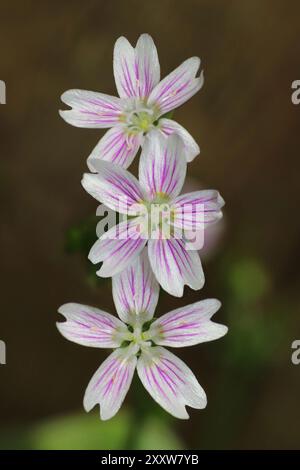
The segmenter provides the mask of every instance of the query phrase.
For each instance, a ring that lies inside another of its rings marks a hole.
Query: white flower
[[[150,133],[145,142],[140,159],[139,172],[139,181],[126,170],[110,162],[98,161],[94,164],[99,174],[85,174],[81,183],[86,191],[106,206],[120,213],[132,216],[104,233],[94,245],[89,254],[89,259],[94,263],[104,262],[97,274],[101,277],[110,277],[122,271],[137,257],[147,243],[151,266],[159,283],[166,291],[175,296],[182,296],[185,283],[195,290],[204,286],[204,276],[198,252],[194,250],[188,250],[183,231],[200,230],[206,225],[218,221],[222,215],[221,209],[224,201],[216,190],[197,191],[179,196],[185,177],[187,164],[184,155],[184,150],[181,138],[174,134],[167,138],[157,133]],[[164,208],[169,215],[160,219],[153,226],[152,207]]]
[[[70,106],[71,110],[60,111],[61,117],[70,124],[78,127],[95,128],[110,128],[101,139],[89,157],[88,164],[90,170],[94,171],[93,160],[98,159],[113,162],[126,168],[130,165],[143,141],[144,137],[150,130],[156,129],[168,136],[175,132],[180,135],[185,144],[187,161],[191,161],[201,151],[192,137],[183,127],[173,120],[165,118],[165,114],[181,105],[194,95],[201,87],[203,83],[203,72],[199,77],[195,77],[200,66],[200,58],[194,57],[186,60],[160,82],[160,67],[156,47],[151,37],[147,34],[141,34],[134,49],[125,37],[120,37],[115,43],[113,64],[116,84],[120,98],[100,93],[75,89],[66,91],[61,98],[64,103]]]
[[[161,346],[178,347],[189,346],[219,338],[227,333],[227,327],[213,322],[209,319],[220,308],[220,302],[215,299],[204,300],[172,311],[155,320],[153,318],[158,299],[159,287],[150,267],[145,249],[132,266],[113,278],[113,295],[116,308],[120,319],[98,309],[79,304],[71,303],[61,306],[59,311],[68,321],[56,324],[63,336],[76,343],[97,348],[116,348],[114,352],[104,361],[92,378],[86,390],[83,404],[87,412],[99,403],[101,419],[106,420],[114,416],[120,408],[130,386],[135,369],[148,392],[158,404],[175,417],[185,419],[189,417],[185,407],[189,406],[198,409],[204,408],[207,402],[205,393],[192,372],[185,363]]]

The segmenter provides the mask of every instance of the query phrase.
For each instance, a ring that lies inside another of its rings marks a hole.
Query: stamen
[[[155,110],[147,107],[144,103],[138,102],[135,99],[132,104],[133,108],[127,111],[125,119],[125,122],[129,131],[133,133],[148,132],[154,127],[155,127],[154,123],[156,118],[155,114]]]

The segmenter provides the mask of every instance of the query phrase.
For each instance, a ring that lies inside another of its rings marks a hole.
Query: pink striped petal
[[[184,145],[185,154],[187,162],[191,161],[200,153],[200,149],[198,145],[189,132],[183,127],[175,121],[169,119],[163,118],[159,120],[159,127],[161,131],[162,131],[164,135],[168,136],[174,133],[180,136],[183,141]]]
[[[204,80],[203,71],[199,77],[195,77],[200,66],[200,59],[197,57],[193,57],[184,61],[184,62],[160,82],[151,93],[148,100],[148,105],[157,107],[159,111],[160,115],[162,115],[176,108],[184,103],[192,97],[202,87]]]
[[[67,91],[61,96],[61,100],[73,109],[60,111],[60,116],[68,123],[76,127],[93,128],[109,128],[120,122],[120,117],[124,108],[124,104],[120,98],[115,97],[100,93],[76,89]]]
[[[119,273],[133,262],[138,256],[144,247],[147,241],[140,230],[141,222],[139,218],[135,216],[135,218],[122,222],[104,233],[98,241],[92,247],[89,254],[89,258],[94,264],[103,261],[103,263],[100,269],[96,274],[100,277],[110,277]]]
[[[135,53],[134,49],[129,42],[125,37],[120,37],[116,42],[114,48],[113,61],[114,75],[117,89],[118,93],[121,98],[135,97],[137,87],[135,71]]]
[[[97,162],[99,161],[108,161],[125,168],[129,167],[137,153],[142,142],[143,138],[143,134],[128,134],[123,126],[115,126],[107,131],[101,139],[88,158],[87,163],[91,172],[96,172]]]
[[[87,192],[100,202],[104,204],[111,209],[123,214],[129,214],[133,215],[137,213],[136,209],[141,201],[145,199],[145,195],[136,178],[130,173],[119,166],[107,161],[97,160],[99,161],[92,163],[98,173],[99,174],[84,174],[82,181],[82,185]]]
[[[148,242],[148,251],[150,263],[155,276],[162,288],[172,295],[179,297],[183,296],[183,290],[185,284],[196,290],[201,289],[204,284],[204,275],[199,255],[197,251],[187,251],[184,242],[180,239],[171,238],[173,239],[150,239]]]
[[[202,409],[206,407],[207,402],[205,393],[192,372],[183,361],[162,347],[154,347],[143,350],[137,364],[137,372],[144,386],[155,401],[163,408],[172,415],[180,419],[185,419],[190,418],[185,407],[188,406],[198,409]]]
[[[66,339],[85,346],[100,348],[115,348],[120,346],[124,339],[124,334],[128,333],[127,327],[117,318],[99,309],[75,303],[68,303],[61,306],[58,311],[66,318],[67,322],[58,322],[57,327],[60,332]]]
[[[202,191],[196,191],[178,196],[173,202],[172,208],[174,215],[174,226],[176,227],[194,231],[201,230],[207,225],[218,221],[222,217],[222,213],[221,209],[224,205],[224,201],[217,190],[206,190]]]
[[[137,95],[142,99],[147,98],[155,86],[159,83],[160,77],[160,66],[158,58],[157,50],[153,40],[151,36],[147,34],[142,34],[138,39],[135,51],[135,68],[137,80]]]
[[[119,274],[113,277],[112,282],[113,295],[114,301],[119,317],[125,322],[131,324],[137,321],[137,315],[141,318],[142,323],[152,319],[158,301],[159,291],[159,286],[153,274],[148,257],[147,249],[145,248],[136,260],[126,269]]]
[[[113,417],[119,410],[123,402],[131,384],[137,361],[134,350],[130,347],[116,349],[102,364],[93,376],[89,383],[84,396],[84,408],[88,413],[95,405],[100,404],[100,416],[102,420],[107,420]]]
[[[125,37],[121,37],[116,41],[114,49],[114,73],[117,89],[120,97],[125,98],[135,97],[143,99],[149,96],[149,94],[159,81],[160,77],[160,69],[157,52],[156,48],[152,39],[148,34],[142,34],[138,40],[135,50]]]
[[[148,134],[145,140],[143,147],[139,165],[139,182],[150,198],[154,198],[164,196],[168,198],[173,198],[179,194],[184,182],[187,166],[184,152],[183,143],[180,137],[174,134],[169,137],[165,137],[159,132],[153,131]]]
[[[152,324],[149,331],[149,335],[155,344],[172,347],[180,347],[191,346],[200,343],[215,340],[225,335],[229,329],[226,326],[212,322],[210,319],[216,311],[220,308],[221,304],[217,299],[207,299],[172,311],[162,316]]]

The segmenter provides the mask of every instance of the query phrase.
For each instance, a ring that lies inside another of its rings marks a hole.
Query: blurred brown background
[[[205,257],[206,287],[200,292],[186,291],[183,300],[163,295],[159,307],[160,313],[207,296],[220,297],[224,306],[215,319],[228,325],[231,331],[223,340],[178,352],[195,371],[208,396],[208,408],[202,412],[192,410],[188,422],[168,421],[183,448],[300,448],[299,423],[300,367],[291,364],[291,342],[300,338],[298,266],[300,220],[298,216],[300,107],[291,103],[291,82],[300,78],[299,1],[259,0],[111,1],[93,0],[60,2],[3,0],[0,5],[0,77],[7,85],[7,104],[0,107],[1,250],[2,254],[0,338],[7,343],[7,365],[0,367],[0,446],[29,447],[34,444],[19,443],[19,435],[42,421],[74,412],[85,413],[80,408],[84,391],[90,376],[108,353],[81,347],[67,342],[56,331],[57,307],[68,300],[86,303],[114,312],[109,284],[100,285],[90,282],[84,253],[70,253],[66,248],[68,233],[96,212],[96,202],[84,192],[79,182],[86,167],[85,160],[103,133],[99,130],[77,129],[67,125],[59,118],[60,96],[67,89],[78,88],[116,94],[112,70],[112,53],[115,40],[122,34],[134,43],[142,32],[151,33],[157,45],[163,77],[189,56],[200,55],[205,75],[205,85],[197,95],[175,113],[175,119],[187,128],[200,144],[202,154],[189,165],[188,173],[199,186],[218,189],[226,200],[223,232],[212,253]],[[135,407],[130,391],[124,407]],[[152,401],[145,391],[142,399]]]

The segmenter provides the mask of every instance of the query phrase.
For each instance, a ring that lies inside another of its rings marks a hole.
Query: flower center
[[[143,111],[139,113],[137,112],[133,112],[131,116],[129,127],[130,127],[134,130],[136,130],[144,132],[148,132],[153,126],[153,116],[150,112],[146,111]]]
[[[128,333],[126,336],[126,340],[133,346],[137,347],[137,353],[140,349],[144,348],[143,349],[147,348],[151,346],[151,338],[149,332],[149,327],[148,322],[144,323],[144,325],[142,325],[140,321],[136,321],[138,322],[133,326],[129,326],[128,329]],[[146,329],[144,328],[146,325]]]
[[[132,335],[132,341],[137,344],[139,345],[143,343],[144,342],[144,338],[142,330],[143,329],[139,326],[135,326]]]
[[[145,201],[143,203],[144,210],[142,214],[142,227],[141,229],[148,239],[171,239],[174,235],[173,220],[174,222],[174,211],[170,203],[170,199],[167,194],[161,193],[157,193],[151,202]]]
[[[158,119],[155,111],[153,108],[149,108],[146,104],[140,101],[135,100],[129,102],[128,109],[121,119],[125,124],[129,132],[134,133],[146,133],[150,131],[155,126],[154,122]]]

